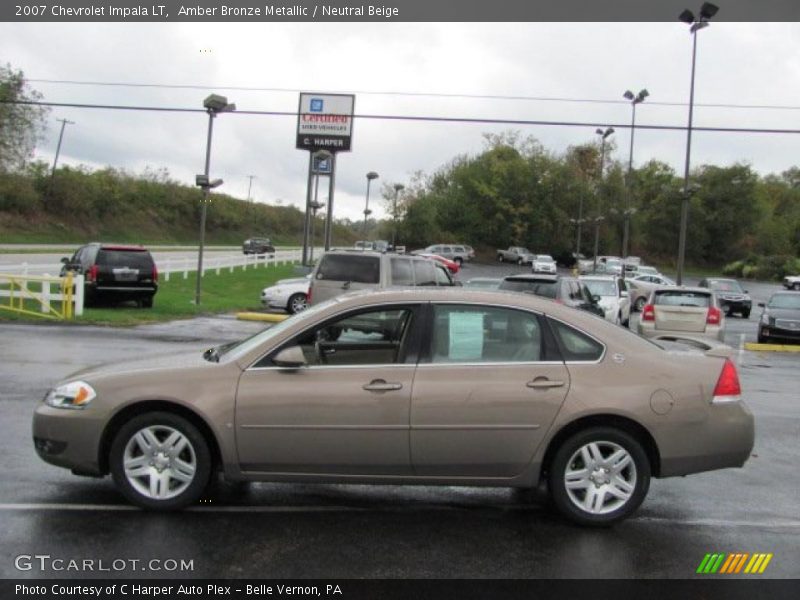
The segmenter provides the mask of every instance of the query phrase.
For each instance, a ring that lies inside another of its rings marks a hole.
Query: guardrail
[[[67,273],[64,277],[25,275],[10,273],[0,273],[0,299],[7,298],[7,302],[0,300],[0,310],[32,316],[54,319],[68,320],[83,314],[84,292],[84,276]]]

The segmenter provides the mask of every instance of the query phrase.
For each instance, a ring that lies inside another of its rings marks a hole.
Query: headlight
[[[769,325],[770,323],[770,318],[767,312],[763,313],[760,319],[760,323],[764,325]]]
[[[47,405],[57,408],[74,409],[84,409],[96,397],[96,393],[90,385],[82,381],[75,381],[58,387],[48,392],[44,400]]]

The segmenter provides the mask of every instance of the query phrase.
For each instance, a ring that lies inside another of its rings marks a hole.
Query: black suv
[[[742,288],[738,281],[734,279],[709,278],[703,280],[699,283],[699,287],[709,288],[715,292],[721,309],[729,316],[736,312],[740,313],[743,318],[749,318],[752,308],[752,300],[747,291]]]
[[[244,241],[242,246],[243,254],[259,254],[274,253],[275,249],[269,238],[252,238]]]
[[[118,302],[134,300],[142,307],[149,308],[153,306],[153,298],[158,288],[158,271],[150,252],[142,246],[91,243],[79,248],[71,258],[62,258],[62,276],[71,271],[84,276],[84,305],[90,306],[101,301]]]
[[[500,284],[499,290],[522,292],[552,299],[559,303],[575,308],[582,309],[604,318],[605,313],[598,303],[598,299],[591,294],[585,284],[573,277],[560,276],[541,274],[519,274],[505,277]]]

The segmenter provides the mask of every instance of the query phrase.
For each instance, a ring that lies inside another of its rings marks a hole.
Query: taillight
[[[714,390],[713,394],[712,403],[734,402],[741,400],[741,390],[737,371],[730,359],[726,359]]]
[[[716,325],[720,324],[721,316],[721,311],[714,307],[710,307],[708,310],[706,323],[712,325]]]
[[[92,265],[89,269],[87,273],[87,280],[90,282],[96,282],[99,269],[98,265]]]
[[[648,304],[643,308],[641,320],[644,321],[655,321],[654,305]]]
[[[158,271],[157,267],[155,263],[153,263],[152,274],[152,279],[154,282],[158,282]]]

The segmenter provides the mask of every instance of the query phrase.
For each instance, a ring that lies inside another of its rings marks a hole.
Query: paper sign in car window
[[[455,361],[478,360],[482,358],[484,334],[483,323],[483,314],[474,312],[452,312],[449,316],[449,359]]]

